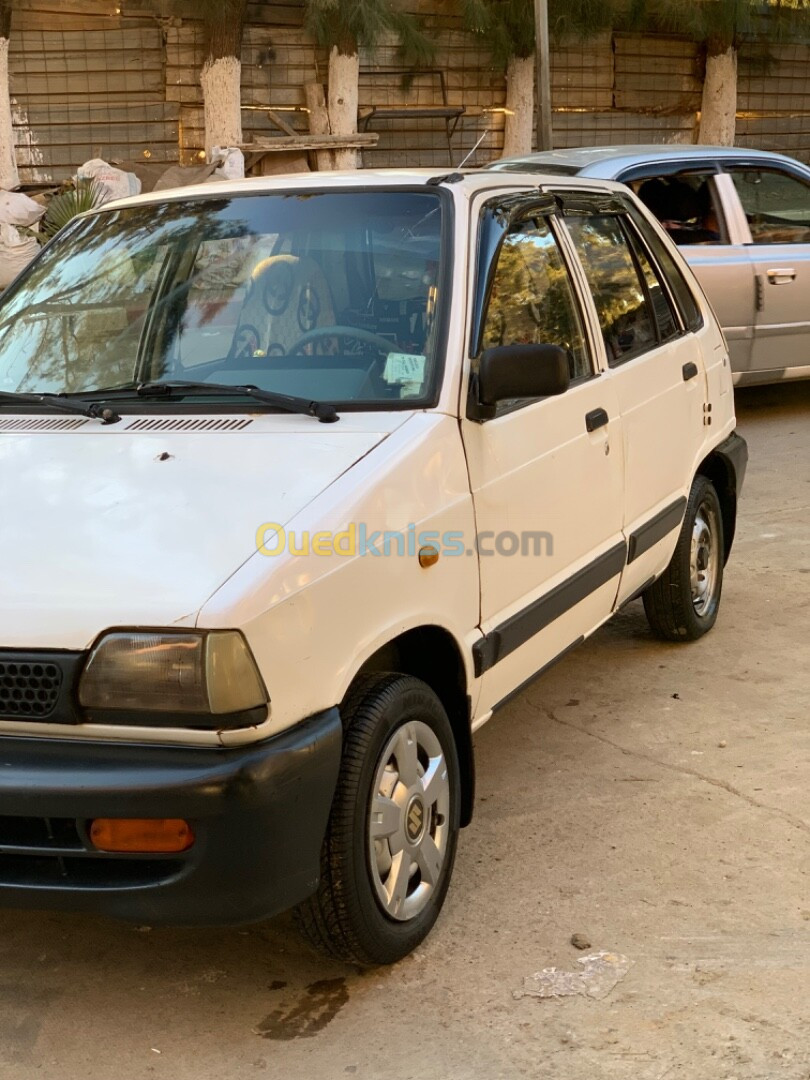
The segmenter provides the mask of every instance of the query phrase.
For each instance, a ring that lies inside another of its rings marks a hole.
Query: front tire
[[[722,514],[716,490],[709,479],[699,474],[693,482],[675,551],[665,572],[643,594],[645,612],[651,629],[662,640],[681,642],[696,640],[712,628],[717,618],[723,582],[724,546]]]
[[[343,705],[344,743],[341,769],[322,852],[320,884],[317,893],[296,910],[297,923],[305,936],[322,952],[365,966],[393,963],[409,953],[423,941],[439,915],[452,873],[460,820],[460,771],[455,740],[445,709],[431,688],[415,677],[383,672],[360,678]]]

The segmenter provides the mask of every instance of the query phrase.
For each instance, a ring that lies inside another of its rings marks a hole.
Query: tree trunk
[[[8,58],[11,21],[11,0],[0,0],[0,189],[13,190],[19,186],[19,179],[16,162],[14,136],[11,113],[8,72]]]
[[[737,67],[738,55],[735,47],[731,46],[722,52],[711,52],[707,55],[702,100],[699,136],[699,143],[712,145],[733,146],[735,137],[737,97]]]
[[[350,135],[357,133],[357,121],[359,90],[359,56],[356,50],[352,52],[343,52],[335,45],[331,50],[329,59],[328,92],[328,112],[331,131],[332,135]],[[357,149],[340,149],[335,152],[335,169],[354,169],[358,168]]]
[[[532,55],[528,57],[512,57],[509,62],[506,75],[507,85],[503,156],[517,156],[531,153],[534,128],[534,89],[535,59]]]
[[[235,56],[205,60],[201,75],[204,103],[205,131],[205,150],[210,155],[213,147],[239,146],[243,141],[241,118],[241,62]]]
[[[327,108],[322,85],[314,82],[305,84],[304,88],[305,100],[309,113],[309,132],[314,135],[327,135],[331,133]],[[334,166],[333,155],[328,151],[315,151],[315,158],[318,171],[330,171]]]
[[[203,0],[202,9],[206,35],[207,56],[202,68],[201,79],[204,103],[205,135],[205,149],[209,155],[213,147],[238,146],[243,140],[241,117],[241,47],[247,0]]]

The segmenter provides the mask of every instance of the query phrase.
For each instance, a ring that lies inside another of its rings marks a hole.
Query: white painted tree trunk
[[[200,75],[204,101],[205,137],[205,150],[210,155],[213,146],[225,147],[239,146],[243,141],[241,117],[241,61],[235,57],[229,56],[205,61]]]
[[[533,55],[528,57],[511,57],[507,68],[506,81],[507,88],[503,156],[525,155],[531,153],[534,128],[534,99],[535,59]]]
[[[19,178],[16,163],[14,138],[10,102],[8,71],[8,58],[9,42],[7,38],[0,37],[0,189],[11,190],[19,186]]]
[[[329,59],[328,90],[328,111],[330,128],[333,135],[350,135],[357,133],[357,122],[359,91],[359,55],[355,53],[350,55],[340,53],[337,48],[333,46]],[[358,155],[355,149],[340,149],[335,152],[335,169],[356,169],[358,165]]]
[[[308,109],[309,130],[311,135],[330,135],[329,119],[325,97],[322,84],[313,82],[304,85],[305,102]],[[330,171],[334,166],[334,159],[331,151],[316,151],[315,156],[318,171]]]
[[[738,59],[737,50],[731,46],[725,53],[707,56],[705,79],[703,88],[699,137],[699,143],[709,145],[733,146],[735,137],[737,97],[737,75]]]

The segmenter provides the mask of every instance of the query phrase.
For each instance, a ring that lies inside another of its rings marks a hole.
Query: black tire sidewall
[[[375,699],[382,688],[394,692],[370,735],[363,738],[362,725],[357,729],[363,741],[365,754],[359,773],[348,782],[341,772],[337,797],[351,813],[341,816],[342,822],[350,822],[351,834],[343,850],[350,853],[349,865],[345,867],[347,891],[345,898],[355,929],[372,963],[391,963],[412,951],[427,935],[439,915],[449,884],[454,862],[460,819],[460,771],[455,740],[448,717],[439,699],[427,685],[410,676],[392,676],[369,692]],[[429,725],[439,739],[448,769],[450,792],[450,824],[447,848],[440,881],[423,911],[409,921],[392,920],[380,907],[371,876],[370,861],[369,820],[374,781],[384,747],[397,729],[415,719]],[[350,715],[344,744],[350,751],[355,728]],[[355,707],[355,716],[362,721],[368,697]]]
[[[718,615],[723,583],[724,542],[721,506],[715,489],[709,478],[698,476],[692,485],[676,552],[678,581],[681,606],[681,617],[687,624],[692,639],[700,637],[713,627]],[[710,604],[704,613],[700,614],[695,610],[691,594],[691,549],[692,533],[699,508],[704,501],[711,501],[716,529],[713,541],[717,547],[719,560],[716,588]]]

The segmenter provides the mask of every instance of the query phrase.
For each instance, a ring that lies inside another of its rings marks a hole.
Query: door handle
[[[796,279],[796,270],[793,268],[773,268],[767,270],[767,276],[770,284],[777,285],[790,283]]]
[[[693,362],[688,362],[682,366],[682,375],[684,381],[688,381],[694,378],[698,375],[698,366]]]
[[[592,432],[609,423],[609,417],[607,411],[603,408],[598,408],[586,414],[585,419],[587,432]]]

